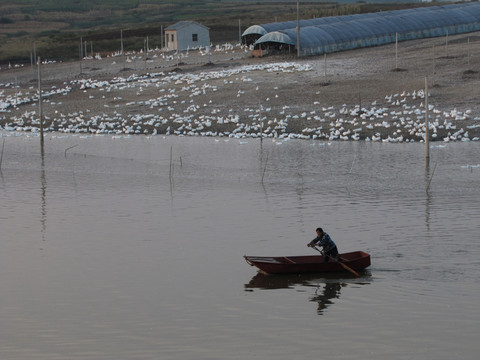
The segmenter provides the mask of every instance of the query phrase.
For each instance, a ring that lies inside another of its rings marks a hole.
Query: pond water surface
[[[106,359],[287,359],[298,358],[351,359],[477,359],[480,348],[480,313],[478,309],[480,294],[480,174],[479,143],[460,143],[432,145],[430,167],[426,167],[424,145],[340,142],[272,141],[141,136],[125,138],[47,135],[43,160],[40,155],[39,137],[5,135],[0,177],[0,358],[9,360]],[[349,275],[263,276],[245,262],[242,255],[282,256],[312,254],[306,243],[315,237],[314,229],[321,225],[335,240],[341,252],[362,250],[371,254],[372,266],[357,279]]]

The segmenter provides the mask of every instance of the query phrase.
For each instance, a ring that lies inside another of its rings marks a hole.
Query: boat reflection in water
[[[254,291],[254,289],[266,290],[285,289],[295,289],[296,291],[303,292],[309,291],[308,289],[314,288],[313,294],[309,297],[309,301],[318,303],[317,310],[317,315],[323,315],[325,310],[331,305],[340,297],[341,289],[350,286],[359,286],[369,284],[368,278],[370,274],[367,270],[361,280],[351,274],[343,273],[341,277],[334,274],[308,274],[286,275],[269,275],[258,272],[248,283],[244,285],[246,291]]]

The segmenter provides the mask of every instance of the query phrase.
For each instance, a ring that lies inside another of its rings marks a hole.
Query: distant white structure
[[[181,50],[181,51],[189,49],[209,46],[210,44],[209,28],[194,21],[182,21],[165,28],[165,42],[167,50]]]

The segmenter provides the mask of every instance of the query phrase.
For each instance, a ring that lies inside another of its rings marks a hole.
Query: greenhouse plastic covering
[[[395,42],[397,35],[399,41],[471,32],[480,30],[480,2],[469,3],[392,11],[304,20],[300,21],[300,55],[314,55],[362,47],[372,46]],[[293,45],[297,44],[297,21],[257,25],[248,28],[243,35],[257,34],[258,38],[254,45],[265,43],[277,43]]]

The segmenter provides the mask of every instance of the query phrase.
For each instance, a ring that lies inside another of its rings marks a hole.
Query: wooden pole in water
[[[299,0],[297,0],[297,45],[297,57],[300,57],[300,32],[299,15]]]
[[[470,66],[470,37],[468,37],[467,40],[467,65]]]
[[[126,66],[125,65],[125,56],[123,40],[123,30],[121,30],[121,50],[123,66],[123,70],[125,70]]]
[[[360,84],[358,87],[358,97],[359,107],[360,111],[362,108],[361,103],[361,99]]]
[[[266,158],[263,170],[261,181],[262,185],[264,182],[264,178],[267,166],[268,160],[268,152],[266,155]]]
[[[428,193],[429,188],[433,178],[435,171],[437,163],[436,161],[432,172],[432,173],[430,177],[426,188],[426,192]],[[428,169],[428,162],[427,164],[427,171]]]
[[[82,42],[83,42],[82,38],[80,38],[79,53],[79,60],[80,72],[80,76],[83,73],[82,68]]]
[[[38,95],[39,107],[40,127],[40,137],[41,153],[43,157],[44,149],[44,144],[43,123],[43,109],[42,100],[41,79],[41,59],[42,58],[38,57],[38,89],[39,97]]]
[[[173,158],[172,160],[173,154],[173,148],[171,145],[170,154],[170,160],[169,173],[170,183],[172,179],[173,163]]]
[[[240,45],[242,43],[241,34],[241,21],[239,18],[238,22],[239,30],[239,41]]]
[[[31,68],[31,80],[33,81],[35,77],[34,76],[34,71],[33,60],[33,56],[32,52],[30,52]]]
[[[3,160],[3,156],[5,141],[5,137],[3,140],[2,146],[2,150],[0,154],[0,171],[1,173],[1,168]],[[262,179],[263,181],[263,178]]]
[[[398,69],[398,32],[396,32],[396,36],[395,51],[395,69]]]
[[[429,152],[429,129],[428,108],[428,76],[425,76],[425,134],[426,154],[426,158],[427,164],[429,161],[429,157],[430,159]]]
[[[325,51],[324,56],[324,79],[325,77],[324,83],[326,84],[328,83],[327,78],[327,55]]]
[[[36,62],[37,59],[36,54],[36,41],[34,41],[33,44],[33,58]]]
[[[124,50],[123,47],[123,30],[121,30],[121,35],[120,33],[121,37],[121,53],[122,55]]]
[[[445,46],[446,56],[448,59],[448,30],[447,28],[446,35]]]

